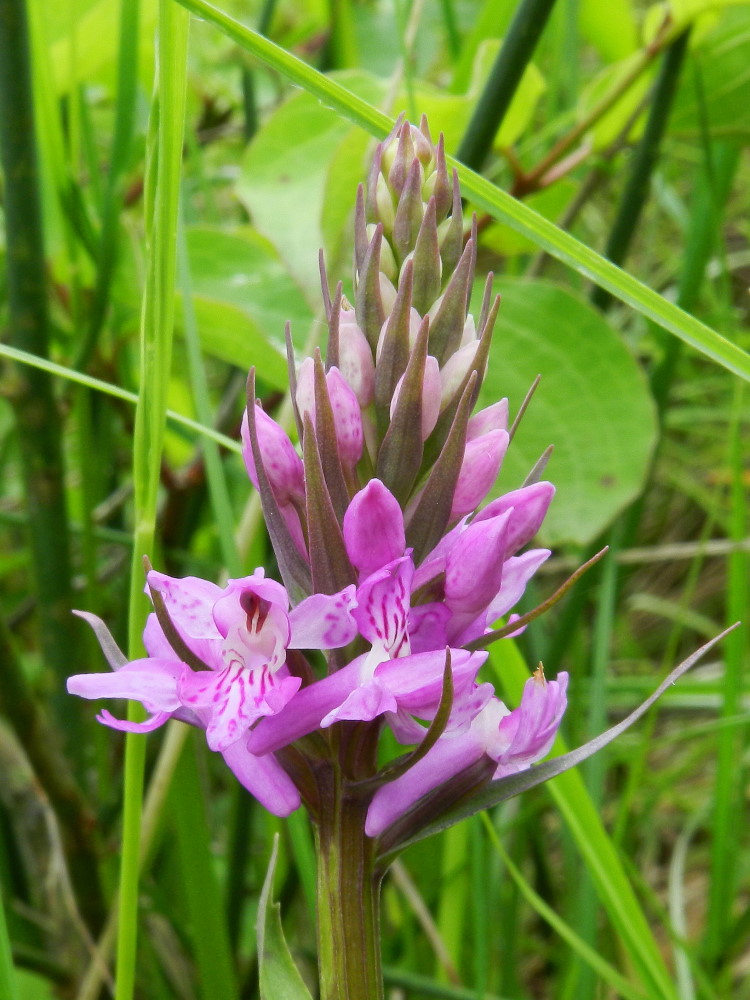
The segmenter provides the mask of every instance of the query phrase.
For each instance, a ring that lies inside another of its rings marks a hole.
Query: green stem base
[[[327,805],[318,817],[316,828],[316,845],[318,858],[317,894],[320,1000],[383,1000],[383,989],[380,948],[379,904],[381,875],[375,864],[375,842],[364,834],[367,805],[361,797],[347,793],[346,786],[332,768],[322,801]]]

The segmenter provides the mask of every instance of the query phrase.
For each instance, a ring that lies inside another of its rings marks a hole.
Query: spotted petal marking
[[[403,556],[377,571],[367,578],[357,591],[358,605],[352,612],[363,637],[372,644],[374,652],[383,653],[381,659],[409,654],[409,645],[407,629],[410,604],[410,594],[414,568],[411,556]]]

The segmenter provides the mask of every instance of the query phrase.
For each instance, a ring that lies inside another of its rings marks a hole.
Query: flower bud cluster
[[[245,467],[259,494],[284,586],[266,579],[262,570],[220,588],[195,578],[176,580],[150,571],[147,585],[155,608],[144,636],[148,657],[127,664],[100,621],[88,616],[110,658],[111,674],[75,676],[68,689],[85,697],[119,696],[140,699],[152,715],[146,723],[125,723],[104,712],[99,719],[114,728],[147,730],[174,716],[205,728],[209,746],[222,754],[236,775],[272,811],[285,815],[303,800],[315,818],[326,807],[313,776],[328,758],[308,736],[351,721],[361,724],[346,747],[346,764],[368,796],[367,834],[374,837],[397,827],[406,837],[442,807],[456,780],[480,783],[528,767],[548,752],[565,708],[567,674],[547,683],[540,669],[529,679],[520,705],[511,713],[477,677],[496,620],[509,614],[549,550],[523,548],[536,536],[555,490],[549,482],[534,482],[481,506],[497,477],[509,440],[506,399],[472,415],[485,370],[500,298],[492,298],[489,275],[478,320],[468,314],[476,261],[476,223],[465,237],[458,177],[447,170],[442,137],[434,146],[424,119],[419,128],[402,121],[376,151],[367,184],[358,191],[354,228],[354,303],[347,302],[340,283],[331,296],[323,270],[323,292],[328,329],[325,357],[318,351],[295,367],[289,335],[290,383],[300,450],[256,402],[252,372],[242,433]],[[417,748],[398,765],[378,772],[376,746],[385,724],[404,745]],[[320,677],[304,650],[326,650],[328,673]]]

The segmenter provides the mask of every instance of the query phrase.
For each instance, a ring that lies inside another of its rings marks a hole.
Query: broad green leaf
[[[670,132],[683,137],[699,137],[707,127],[712,138],[723,138],[746,142],[750,134],[750,7],[736,10],[728,10],[714,29],[710,31],[691,55],[694,65],[693,72],[687,73],[676,97],[669,124]]]
[[[73,79],[91,81],[102,76],[114,83],[119,41],[118,34],[120,0],[99,0],[93,3],[86,0],[78,0],[74,3],[44,5],[52,15],[50,23],[45,16],[46,36],[49,40],[49,62],[58,92],[63,93],[69,88]],[[139,35],[142,58],[141,78],[148,87],[153,75],[153,38],[157,17],[157,0],[140,0]],[[74,61],[74,70],[71,64],[71,57]]]
[[[294,963],[283,934],[280,916],[280,905],[272,901],[272,887],[278,852],[278,834],[276,834],[269,866],[259,900],[256,930],[259,970],[261,1000],[313,1000]]]
[[[288,381],[284,341],[285,322],[290,321],[294,342],[301,347],[309,336],[312,313],[299,287],[290,276],[271,243],[250,228],[232,234],[214,229],[195,228],[186,233],[195,311],[202,347],[209,354],[245,369],[254,364],[265,382],[279,389],[285,389]]]
[[[581,34],[596,48],[602,58],[610,63],[626,57],[638,47],[638,31],[631,0],[609,0],[605,5],[599,0],[580,0],[578,16]]]
[[[193,303],[202,349],[209,355],[243,369],[256,366],[258,377],[274,389],[285,390],[288,385],[287,364],[282,343],[265,337],[263,332],[248,314],[236,306],[214,299],[194,294]]]
[[[339,142],[349,130],[349,124],[314,96],[305,92],[296,94],[284,103],[257,134],[245,155],[237,188],[238,195],[251,214],[254,225],[274,245],[311,302],[319,302],[318,250],[322,245],[321,217],[326,178],[329,164]],[[380,99],[383,84],[363,72],[347,72],[335,76],[346,88],[370,101]]]
[[[549,283],[503,278],[495,284],[502,298],[481,398],[483,405],[508,395],[512,415],[518,408],[537,373],[543,378],[509,449],[495,493],[518,487],[548,444],[556,447],[544,476],[557,485],[557,495],[542,530],[545,542],[556,545],[565,542],[587,543],[596,537],[641,490],[655,441],[656,428],[653,405],[642,373],[618,335],[593,308],[566,290]]]
[[[232,233],[215,229],[195,227],[186,233],[193,291],[200,295],[234,305],[246,312],[254,319],[266,337],[284,344],[284,326],[287,321],[291,321],[293,335],[297,326],[303,329],[302,337],[306,336],[312,313],[299,287],[289,275],[271,242],[249,227]]]

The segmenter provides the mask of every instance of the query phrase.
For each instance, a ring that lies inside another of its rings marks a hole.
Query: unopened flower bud
[[[436,425],[439,416],[441,399],[440,392],[440,372],[437,360],[429,354],[425,360],[425,367],[422,392],[421,432],[423,442],[427,439]],[[393,418],[404,377],[402,374],[396,386],[390,408],[390,416]]]
[[[374,359],[366,337],[356,321],[356,315],[354,309],[341,309],[339,322],[338,366],[346,381],[353,391],[362,409],[368,407],[374,398]]]
[[[440,370],[440,401],[441,409],[445,408],[459,390],[462,385],[467,374],[470,370],[476,356],[478,341],[467,344],[451,355]]]
[[[259,446],[265,470],[277,501],[281,505],[296,501],[301,501],[304,497],[304,478],[302,462],[286,432],[256,404],[255,421]],[[248,417],[246,412],[242,422],[241,432],[243,445],[242,453],[249,476],[257,490],[258,486],[257,473],[250,439]]]
[[[332,367],[326,375],[326,385],[332,409],[336,438],[340,459],[345,465],[352,466],[358,462],[363,450],[363,435],[360,405],[354,392],[338,368]],[[299,369],[297,381],[296,402],[302,421],[307,414],[315,427],[316,423],[315,382],[315,361],[308,357],[303,362]]]
[[[411,308],[409,314],[408,335],[408,344],[410,353],[413,348],[422,323],[422,319],[416,309]],[[389,318],[387,318],[381,329],[376,351],[376,361],[379,363],[389,323]]]
[[[455,520],[476,509],[494,483],[509,443],[509,434],[502,430],[493,430],[467,442],[451,509],[451,520]]]
[[[372,479],[353,498],[343,518],[343,532],[347,553],[352,563],[363,576],[367,576],[404,555],[405,547],[405,538],[403,514],[397,500],[379,479]]]
[[[394,202],[385,179],[382,174],[379,174],[376,184],[376,202],[379,220],[383,225],[385,232],[391,233],[395,219],[395,209]]]
[[[332,367],[326,375],[327,386],[334,418],[339,456],[344,465],[352,467],[361,459],[363,448],[363,433],[360,406],[356,396],[338,368]]]

